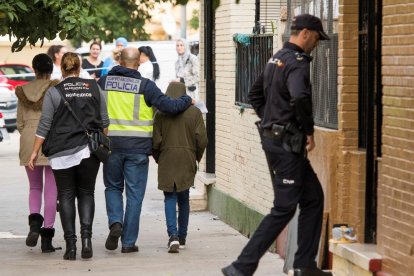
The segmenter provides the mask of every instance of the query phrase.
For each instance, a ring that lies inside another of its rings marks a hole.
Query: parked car
[[[25,84],[26,83],[35,79],[35,77],[33,69],[29,66],[22,64],[0,64],[0,83],[3,84],[7,84],[11,85],[12,89],[13,90],[14,90],[16,86]]]
[[[3,116],[3,115],[0,111],[0,142],[2,142],[4,138],[3,135],[2,129],[6,128],[5,127],[5,122]]]
[[[2,84],[1,86],[0,84],[0,113],[1,113],[4,120],[5,127],[6,127],[9,132],[13,132],[16,128],[17,110],[17,98],[14,92],[14,89],[10,89],[10,87],[11,86]]]
[[[5,121],[4,120],[3,115],[0,111],[0,129],[3,128],[5,128]]]

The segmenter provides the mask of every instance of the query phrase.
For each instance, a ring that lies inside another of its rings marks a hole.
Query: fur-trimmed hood
[[[47,90],[51,87],[56,85],[60,82],[56,80],[37,79],[24,85],[16,87],[15,93],[17,97],[25,107],[35,110],[41,110],[44,96]]]

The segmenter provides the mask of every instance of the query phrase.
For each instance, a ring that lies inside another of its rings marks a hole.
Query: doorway
[[[377,198],[378,176],[378,160],[381,156],[381,150],[382,104],[381,51],[382,21],[382,0],[377,0],[373,1],[368,0],[359,2],[359,90],[358,123],[359,130],[358,137],[359,149],[366,152],[366,175],[365,216],[365,224],[364,243],[376,243],[377,223]]]

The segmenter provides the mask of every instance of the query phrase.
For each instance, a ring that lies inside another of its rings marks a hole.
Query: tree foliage
[[[166,2],[170,2],[183,5],[187,4],[189,0],[143,0],[139,1],[133,0],[14,0],[0,0],[0,36],[9,35],[10,40],[16,39],[12,46],[12,51],[19,51],[28,44],[34,45],[40,40],[42,46],[45,39],[51,40],[59,36],[60,39],[64,39],[89,40],[95,37],[103,41],[112,41],[115,37],[124,36],[130,40],[147,39],[148,37],[143,28],[145,21],[150,19],[149,10],[153,7],[155,3]],[[220,0],[212,0],[215,8],[220,4]],[[234,0],[237,4],[239,0]]]
[[[192,12],[192,16],[189,22],[190,27],[195,30],[198,30],[199,28],[199,11],[198,9],[194,9]]]
[[[93,16],[93,8],[94,1],[88,0],[73,0],[69,1],[59,0],[2,0],[0,3],[0,35],[9,35],[11,41],[13,35],[16,39],[12,46],[12,51],[19,51],[27,44],[33,45],[40,40],[42,46],[45,39],[51,40],[56,38],[58,34],[61,40],[78,36],[87,39],[91,36],[90,29],[84,27],[89,25]]]
[[[110,42],[116,38],[121,36],[126,38],[130,41],[137,40],[146,40],[150,37],[145,31],[143,27],[146,21],[151,19],[149,11],[154,8],[155,3],[168,2],[172,2],[169,0],[149,0],[145,1],[127,0],[116,1],[116,5],[114,4],[114,0],[99,0],[95,6],[95,16],[91,19],[91,23],[89,27],[94,38],[101,41]],[[75,36],[75,40],[81,40],[82,36]]]

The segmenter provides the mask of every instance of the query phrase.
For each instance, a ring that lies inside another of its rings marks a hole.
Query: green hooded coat
[[[174,116],[167,115],[160,112],[156,113],[154,121],[153,138],[153,154],[154,158],[158,164],[158,189],[163,191],[172,192],[175,184],[178,192],[188,189],[194,185],[194,180],[197,169],[197,164],[201,159],[207,144],[207,135],[201,111],[196,106],[190,106],[186,111]],[[168,86],[166,94],[173,98],[178,98],[186,93],[184,84],[177,82],[173,82]]]

